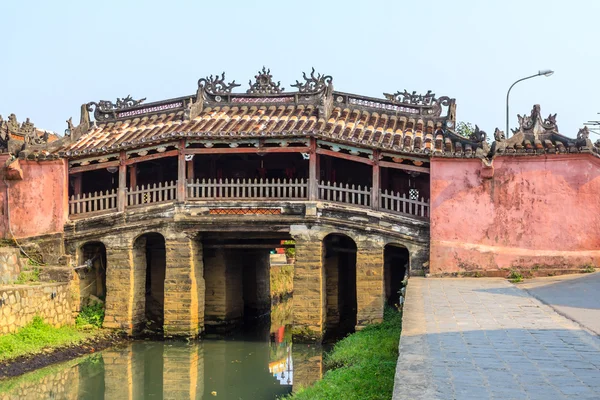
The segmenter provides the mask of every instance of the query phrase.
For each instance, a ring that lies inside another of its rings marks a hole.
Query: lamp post
[[[522,78],[516,81],[512,84],[508,90],[506,100],[506,136],[508,139],[509,135],[509,97],[511,89],[518,83],[525,80],[536,77],[540,76],[544,76],[549,77],[555,72],[551,70],[540,70],[538,73],[533,75]]]

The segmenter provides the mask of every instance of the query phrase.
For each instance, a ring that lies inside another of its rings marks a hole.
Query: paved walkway
[[[409,282],[404,310],[403,325],[393,399],[478,399],[600,399],[600,339],[520,289],[503,279],[441,279],[412,277]]]
[[[561,314],[577,322],[598,335],[600,335],[600,273],[595,273],[591,274],[566,275],[554,277],[527,279],[523,283],[518,285],[519,288],[526,289],[529,293],[543,302],[549,305]]]

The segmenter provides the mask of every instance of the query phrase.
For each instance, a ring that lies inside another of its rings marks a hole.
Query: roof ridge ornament
[[[434,93],[429,89],[425,95],[417,94],[415,90],[410,94],[405,88],[403,92],[398,91],[394,94],[384,93],[385,98],[393,102],[401,103],[405,104],[425,106],[430,106],[434,104],[437,100]]]
[[[267,69],[263,66],[262,70],[259,70],[257,75],[255,75],[255,81],[253,84],[251,79],[249,82],[250,87],[245,93],[252,94],[278,94],[283,92],[285,88],[280,87],[280,81],[275,84],[272,79],[272,75],[270,73],[270,69]]]
[[[94,118],[99,121],[111,118],[111,114],[115,114],[115,112],[135,107],[139,105],[144,102],[147,98],[143,98],[139,100],[135,100],[129,95],[123,98],[117,98],[115,104],[111,101],[105,100],[101,100],[97,102],[91,102],[87,103],[87,109],[89,112],[94,111]],[[116,115],[112,115],[113,119]]]
[[[240,84],[235,83],[235,80],[229,83],[225,83],[225,72],[222,72],[221,77],[217,73],[213,78],[213,75],[198,80],[198,87],[203,90],[209,93],[217,95],[218,94],[230,94],[233,88],[241,86]]]
[[[512,130],[514,133],[523,132],[532,133],[536,136],[540,134],[549,133],[553,132],[558,134],[558,127],[556,123],[556,114],[550,114],[546,119],[542,119],[541,114],[541,109],[539,104],[535,104],[533,107],[529,116],[517,114],[520,128]]]
[[[333,77],[329,75],[325,75],[318,73],[315,77],[315,70],[313,66],[309,78],[305,72],[303,72],[303,79],[307,82],[302,83],[296,80],[296,84],[289,85],[292,87],[296,87],[300,93],[314,93],[319,92],[327,88],[328,85],[332,84]]]

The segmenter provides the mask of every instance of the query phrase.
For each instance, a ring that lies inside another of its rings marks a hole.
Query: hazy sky
[[[506,90],[516,80],[546,68],[557,71],[550,78],[539,77],[519,83],[511,92],[511,127],[517,126],[516,114],[529,113],[533,104],[540,103],[543,116],[558,112],[557,121],[562,134],[573,138],[587,120],[600,118],[600,7],[598,0],[406,1],[233,1],[138,1],[114,0],[90,1],[51,1],[3,0],[0,27],[3,49],[0,73],[3,83],[0,93],[0,114],[5,117],[14,112],[20,122],[28,117],[39,127],[63,133],[69,116],[78,124],[80,104],[101,99],[111,100],[128,95],[153,101],[196,93],[198,78],[225,71],[227,78],[236,80],[244,91],[257,71],[265,64],[286,89],[313,66],[320,72],[332,75],[336,90],[382,98],[382,93],[405,89],[425,93],[429,88],[439,96],[446,95],[457,99],[457,119],[477,124],[490,135],[497,126],[504,130]]]

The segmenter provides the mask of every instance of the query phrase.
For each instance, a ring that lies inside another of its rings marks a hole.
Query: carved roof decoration
[[[101,100],[98,102],[89,102],[87,105],[88,111],[94,111],[94,118],[99,121],[118,118],[117,112],[133,108],[144,102],[147,98],[143,98],[139,100],[135,100],[129,95],[126,97],[117,99],[115,103],[107,100]]]
[[[295,84],[289,85],[292,87],[296,87],[300,93],[313,93],[322,91],[326,89],[332,83],[333,79],[330,75],[323,75],[319,73],[315,76],[315,70],[313,67],[311,71],[309,78],[303,71],[303,78],[306,82],[302,83],[297,80]]]
[[[551,114],[545,119],[542,117],[540,105],[534,105],[529,115],[518,115],[519,128],[512,130],[513,136],[506,138],[505,133],[497,128],[494,134],[495,141],[491,150],[490,156],[502,154],[527,155],[528,154],[546,154],[592,152],[598,154],[600,149],[593,144],[589,138],[589,130],[585,127],[580,129],[575,139],[567,137],[559,133],[556,118],[556,114]]]
[[[208,77],[199,79],[198,83],[198,87],[203,90],[214,95],[218,95],[227,94],[231,93],[233,88],[241,86],[240,84],[236,84],[234,79],[231,83],[225,83],[225,72],[222,72],[221,77],[217,74],[215,76],[211,75]]]
[[[261,69],[255,77],[255,81],[253,84],[251,79],[249,82],[250,87],[246,93],[251,94],[273,94],[282,93],[285,89],[279,85],[281,85],[280,80],[275,84],[272,79],[272,75],[270,73],[270,69],[266,69],[263,65],[262,71]]]
[[[43,146],[52,141],[57,139],[56,135],[44,130],[36,129],[34,125],[28,117],[22,124],[18,122],[15,113],[9,115],[6,121],[0,116],[0,152],[8,152],[14,155],[18,155],[23,150],[27,148],[33,148]]]

